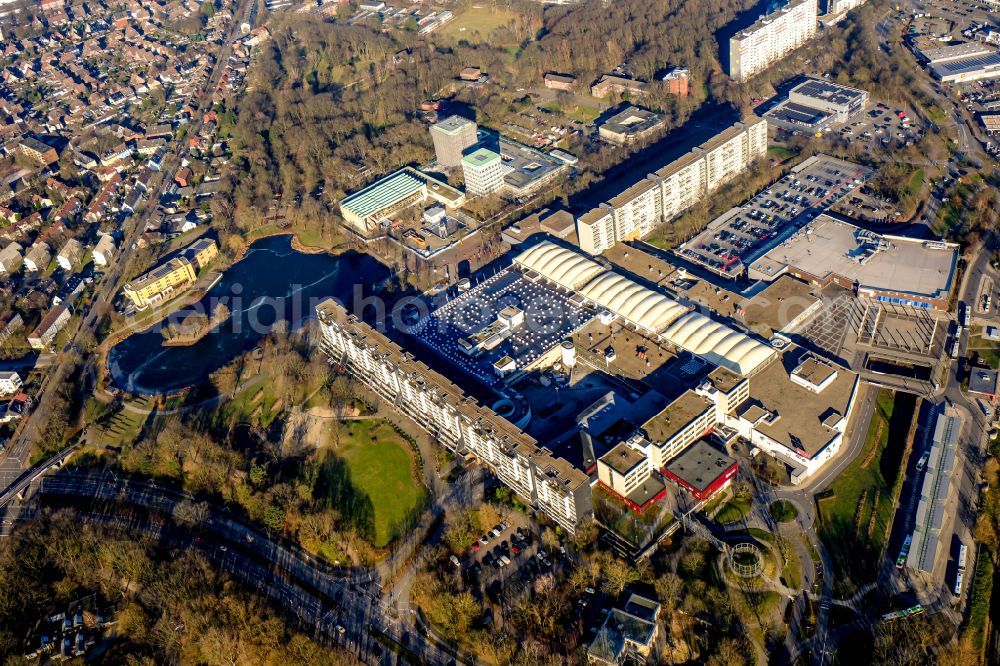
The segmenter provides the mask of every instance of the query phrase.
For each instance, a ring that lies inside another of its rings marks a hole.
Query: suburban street
[[[138,240],[145,229],[147,221],[155,214],[160,199],[173,182],[172,173],[187,151],[183,137],[175,137],[160,171],[156,173],[142,211],[128,220],[124,239],[120,243],[121,251],[116,260],[100,278],[88,309],[82,317],[75,318],[75,327],[68,336],[71,341],[62,349],[50,367],[34,400],[35,407],[21,425],[11,443],[3,452],[3,458],[0,462],[0,487],[6,488],[20,476],[28,465],[32,445],[38,438],[49,416],[49,409],[54,393],[63,381],[68,370],[66,361],[70,353],[79,351],[79,341],[92,339],[103,316],[111,310],[113,301],[132,271],[132,262],[138,251]],[[246,0],[240,6],[230,26],[229,36],[219,48],[213,67],[204,87],[205,92],[212,90],[218,85],[232,49],[231,42],[237,34],[254,1]],[[190,132],[197,133],[203,121],[200,115],[191,123]]]

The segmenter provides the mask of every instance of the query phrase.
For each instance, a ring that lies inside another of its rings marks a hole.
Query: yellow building
[[[203,268],[218,255],[218,247],[212,239],[200,239],[173,258],[127,284],[124,288],[124,293],[138,309],[143,309],[150,305],[154,305],[170,297],[178,290],[191,285],[196,281],[198,271]]]
[[[194,262],[196,271],[200,271],[219,254],[217,246],[213,239],[203,238],[196,241],[182,251],[182,255]]]

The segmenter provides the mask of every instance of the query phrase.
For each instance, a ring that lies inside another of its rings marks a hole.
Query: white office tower
[[[453,115],[433,125],[430,129],[437,159],[441,165],[449,167],[457,167],[461,162],[464,151],[478,142],[476,123],[461,116]]]
[[[818,0],[790,0],[786,5],[762,17],[752,25],[731,37],[729,44],[729,65],[728,72],[731,78],[740,82],[745,82],[808,41],[816,34],[818,21]]]
[[[504,187],[504,167],[499,153],[486,147],[479,147],[461,159],[464,178],[467,193],[476,196],[484,196],[498,191]]]

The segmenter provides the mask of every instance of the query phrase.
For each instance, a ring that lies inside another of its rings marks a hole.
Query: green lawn
[[[720,511],[715,518],[715,522],[719,524],[726,524],[739,521],[746,517],[750,510],[750,503],[749,499],[737,497],[729,501]]]
[[[449,22],[434,32],[439,36],[456,41],[465,40],[471,43],[483,43],[489,39],[493,31],[499,27],[507,25],[509,21],[517,16],[517,12],[497,7],[472,7],[464,11],[461,11]],[[493,44],[500,47],[506,46],[506,44]]]
[[[991,367],[995,368],[1000,367],[1000,341],[995,341],[987,339],[978,334],[970,338],[968,346],[968,351],[977,353],[979,357],[988,363]]]
[[[917,198],[921,192],[924,181],[925,174],[923,169],[918,169],[912,174],[907,187],[907,195],[912,198]]]
[[[768,156],[775,159],[784,161],[794,157],[799,153],[786,147],[778,145],[773,145],[767,148],[767,152]]]
[[[335,454],[344,459],[350,472],[351,485],[371,500],[374,508],[375,532],[374,546],[382,547],[388,544],[417,509],[422,506],[426,498],[426,489],[415,480],[415,474],[411,452],[408,445],[392,428],[381,421],[350,421],[350,438],[343,439]]]
[[[914,397],[881,389],[878,394],[875,408],[862,451],[832,484],[823,497],[817,496],[820,521],[820,535],[833,557],[839,580],[849,581],[855,586],[863,584],[874,572],[884,548],[893,513],[892,489],[901,467],[902,457],[915,403]]]
[[[114,416],[110,416],[107,409],[101,409],[96,405],[87,404],[87,411],[95,417],[95,421],[101,421],[101,425],[97,428],[95,440],[99,445],[114,446],[123,446],[131,443],[137,439],[149,415],[134,412],[124,409],[119,410]],[[149,409],[153,404],[149,398],[143,397],[130,402],[136,407],[142,409]]]
[[[784,500],[778,500],[771,504],[769,508],[769,512],[775,521],[782,523],[794,521],[798,517],[798,512],[795,506],[789,502]]]

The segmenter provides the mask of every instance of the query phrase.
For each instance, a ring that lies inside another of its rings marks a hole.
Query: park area
[[[878,393],[874,411],[862,450],[855,460],[844,470],[827,490],[815,496],[820,518],[820,536],[833,557],[837,583],[850,587],[860,586],[871,579],[876,572],[886,546],[894,511],[894,496],[899,492],[907,442],[917,404],[914,396],[882,389]]]
[[[466,10],[459,11],[453,19],[436,31],[439,36],[457,41],[464,40],[472,44],[482,43],[488,41],[493,31],[500,27],[506,26],[509,22],[517,17],[517,13],[506,8],[481,6],[475,5]],[[494,44],[499,47],[507,46],[504,44]]]
[[[357,420],[347,422],[346,433],[332,453],[346,463],[350,484],[358,495],[368,498],[374,511],[374,534],[373,545],[380,548],[387,545],[407,528],[427,503],[427,491],[417,479],[413,454],[408,443],[386,422],[378,420]]]

